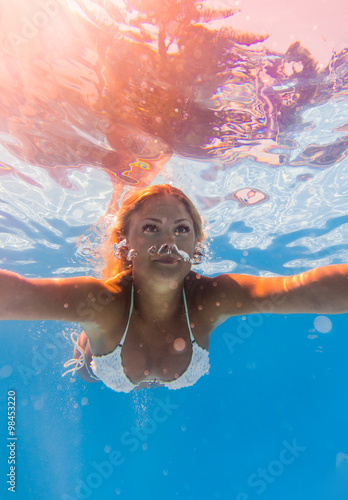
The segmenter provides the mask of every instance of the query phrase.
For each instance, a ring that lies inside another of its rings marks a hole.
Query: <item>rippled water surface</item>
[[[231,272],[264,275],[289,275],[322,265],[347,262],[348,224],[348,62],[347,9],[344,2],[249,0],[234,1],[84,0],[18,0],[11,2],[0,1],[0,267],[31,277],[98,276],[102,266],[100,246],[124,195],[134,188],[166,182],[181,188],[195,203],[204,218],[209,244],[208,259],[197,269],[209,275]],[[105,388],[61,379],[62,363],[72,355],[69,335],[78,325],[54,323],[1,322],[0,338],[4,353],[0,363],[2,425],[6,429],[7,390],[17,390],[18,448],[17,499],[152,498],[222,499],[343,500],[348,496],[347,383],[347,359],[346,316],[255,316],[230,319],[213,334],[211,354],[212,372],[193,388],[169,394],[164,389],[141,391],[133,395],[116,394]],[[1,455],[1,498],[7,497],[8,456],[4,437]],[[162,419],[156,420],[160,407]]]

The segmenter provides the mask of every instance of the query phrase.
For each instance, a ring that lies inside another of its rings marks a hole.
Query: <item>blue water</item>
[[[254,315],[229,319],[213,333],[211,343],[211,371],[193,387],[175,391],[159,388],[118,395],[103,385],[62,378],[63,363],[73,355],[69,333],[80,330],[79,325],[54,322],[0,322],[0,398],[1,404],[0,498],[12,498],[8,488],[7,406],[9,390],[16,392],[16,498],[20,500],[148,499],[297,500],[345,500],[348,496],[348,435],[346,431],[348,408],[347,315]],[[271,129],[271,113],[255,119],[251,127],[262,128],[264,136],[259,138],[218,115],[221,145],[214,134],[206,144],[203,130],[199,150],[197,135],[191,136],[192,151],[183,131],[178,129],[179,144],[168,134],[161,138],[173,153],[163,169],[154,169],[154,177],[144,183],[171,182],[189,195],[204,217],[209,243],[208,258],[197,270],[211,276],[226,272],[244,273],[265,276],[294,274],[321,265],[347,262],[348,216],[346,137],[348,106],[346,85],[347,64],[345,60],[333,71],[335,88],[323,84],[312,101],[303,104],[295,121]],[[5,95],[18,99],[18,115],[8,116],[5,103],[1,108],[0,183],[0,267],[31,277],[60,277],[98,274],[100,267],[98,249],[104,229],[112,223],[112,215],[106,216],[113,190],[119,189],[119,197],[133,186],[123,170],[111,173],[103,155],[118,147],[108,144],[97,124],[100,117],[93,107],[75,96],[90,94],[69,81],[69,71],[80,71],[76,54],[66,59],[67,74],[56,84],[63,94],[53,99],[47,89],[48,114],[32,115],[23,111],[16,89]],[[204,109],[214,102],[228,107],[238,100],[255,117],[261,109],[257,100],[248,104],[247,85],[239,91],[232,77],[209,94],[207,87],[196,99]],[[154,131],[141,125],[135,131],[145,142]],[[74,129],[80,149],[88,152],[84,159],[72,146]],[[244,47],[239,57],[245,62],[256,55]],[[32,102],[26,94],[25,98],[42,112],[44,97]],[[84,63],[89,69],[93,57],[85,52]],[[17,70],[29,71],[19,56]],[[272,85],[264,85],[265,95],[270,95]],[[317,83],[324,83],[323,73],[317,75]],[[253,205],[254,192],[261,200]],[[192,117],[191,132],[198,125]]]

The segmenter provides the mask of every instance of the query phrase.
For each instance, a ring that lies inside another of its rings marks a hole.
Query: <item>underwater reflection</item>
[[[29,3],[22,0],[13,7],[2,5],[1,28],[2,46],[1,50],[0,97],[1,142],[13,156],[43,168],[65,189],[76,189],[68,174],[72,168],[82,169],[86,165],[105,170],[113,181],[114,195],[108,211],[113,212],[117,209],[120,195],[125,186],[143,187],[149,184],[164,167],[173,154],[210,161],[211,165],[201,176],[213,182],[219,171],[229,169],[246,159],[276,167],[306,165],[310,167],[330,167],[345,156],[346,140],[344,136],[331,144],[306,147],[293,161],[288,159],[296,145],[290,134],[303,131],[312,126],[301,117],[307,108],[318,106],[347,91],[347,50],[334,55],[328,67],[320,69],[308,50],[297,41],[283,54],[260,47],[260,43],[267,43],[267,36],[233,30],[233,19],[238,9],[209,9],[201,2],[190,0],[179,2],[131,1],[122,7],[100,1],[89,3],[78,1],[67,4],[57,3],[54,11],[38,1]],[[1,166],[1,175],[11,175],[17,171],[15,163]],[[220,20],[230,21],[223,28],[213,29],[210,22]],[[242,205],[253,203],[244,196],[234,195]],[[260,202],[268,196],[259,193],[254,201]],[[249,191],[259,192],[251,186]],[[36,182],[28,177],[28,183]]]

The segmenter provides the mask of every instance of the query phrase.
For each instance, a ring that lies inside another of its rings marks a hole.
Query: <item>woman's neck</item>
[[[140,278],[133,278],[134,290],[134,303],[137,314],[145,321],[165,321],[176,316],[180,311],[182,307],[182,300],[184,281],[181,284],[168,282],[157,282],[149,283],[149,281],[142,283]]]

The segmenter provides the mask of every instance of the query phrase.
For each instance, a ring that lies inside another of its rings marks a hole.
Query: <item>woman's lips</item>
[[[168,259],[156,259],[153,261],[161,263],[162,264],[175,264],[179,261],[176,259],[166,258]]]

